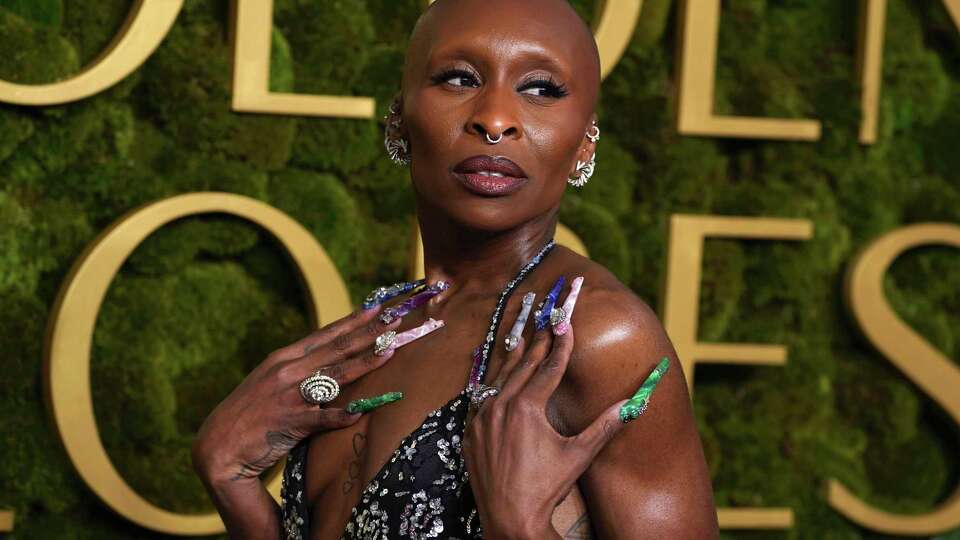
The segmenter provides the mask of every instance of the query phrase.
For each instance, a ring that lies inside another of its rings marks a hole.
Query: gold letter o
[[[291,255],[303,278],[311,305],[313,323],[340,318],[351,311],[351,304],[344,284],[334,265],[320,245],[306,229],[281,211],[257,200],[227,193],[201,192],[176,196],[155,202],[131,211],[101,233],[82,253],[67,276],[55,302],[48,330],[48,344],[45,359],[45,387],[48,403],[61,439],[72,462],[84,481],[104,503],[124,517],[144,527],[169,534],[190,535],[216,534],[225,531],[218,513],[183,514],[167,511],[152,504],[141,496],[126,483],[112,464],[100,438],[94,414],[90,383],[90,352],[97,315],[109,285],[126,258],[152,232],[174,219],[202,213],[227,213],[247,219],[267,229]],[[279,488],[279,474],[268,485],[275,498]]]
[[[24,105],[50,105],[67,103],[89,97],[110,87],[123,79],[140,66],[159,45],[173,24],[183,4],[183,0],[137,0],[121,30],[112,43],[94,63],[76,75],[66,80],[48,84],[30,85],[0,81],[0,102]],[[97,10],[97,3],[92,2],[78,9]]]

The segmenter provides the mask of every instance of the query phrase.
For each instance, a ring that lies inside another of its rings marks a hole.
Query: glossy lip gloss
[[[490,197],[504,196],[519,190],[528,180],[525,172],[515,163],[506,157],[498,156],[477,155],[468,158],[460,162],[453,170],[453,175],[467,190],[478,195]]]

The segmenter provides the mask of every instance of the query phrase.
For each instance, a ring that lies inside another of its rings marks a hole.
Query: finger
[[[518,347],[522,337],[522,333],[529,316],[531,310],[536,296],[534,292],[527,292],[522,299],[521,309],[518,316],[505,339],[505,348],[508,353],[513,351]]]
[[[380,310],[379,305],[369,309],[358,308],[348,315],[312,332],[303,338],[271,353],[280,360],[290,360],[304,356],[333,340],[339,334],[349,332],[362,325],[366,324],[375,319]]]
[[[629,400],[622,400],[609,407],[583,431],[575,437],[573,443],[580,449],[581,463],[584,469],[594,460],[596,456],[627,424],[620,418],[622,407],[627,404]]]
[[[522,360],[526,349],[526,343],[522,336],[523,331],[533,306],[536,295],[532,292],[528,292],[523,297],[520,311],[516,319],[504,341],[507,354],[503,364],[498,373],[493,385],[498,388],[501,388],[509,375]]]
[[[554,284],[551,289],[545,297],[535,314],[535,330],[539,331],[545,328],[549,325],[551,314],[558,299],[564,283],[564,278],[562,275]]]
[[[351,358],[343,362],[335,364],[324,366],[316,370],[315,373],[331,377],[337,381],[338,385],[342,386],[354,382],[369,373],[383,366],[391,359],[395,351],[391,350],[381,355],[376,355],[371,351]]]
[[[428,334],[444,325],[442,320],[435,320],[431,318],[420,326],[404,332],[390,336],[392,331],[380,335],[390,339],[383,346],[375,345],[373,349],[352,357],[342,362],[330,365],[325,365],[317,369],[317,373],[334,378],[340,386],[348,384],[381,367],[392,357],[396,349]]]
[[[320,365],[327,365],[345,360],[354,355],[359,353],[365,349],[372,347],[377,337],[398,327],[401,323],[402,318],[396,318],[385,324],[378,317],[371,317],[367,314],[363,315],[365,322],[355,327],[351,331],[338,334],[321,346],[310,351],[309,356],[312,361]]]
[[[561,335],[566,333],[569,329],[573,313],[583,282],[583,277],[579,276],[572,281],[570,290],[563,305],[558,311],[556,315],[551,314],[551,323],[554,335]]]
[[[418,327],[399,333],[392,331],[386,332],[378,336],[375,341],[374,350],[374,354],[379,355],[387,354],[386,352],[400,347],[423,337],[444,326],[444,321],[430,318]]]
[[[552,348],[549,354],[537,367],[529,377],[529,381],[522,391],[525,395],[538,402],[545,403],[556,389],[565,374],[574,345],[574,332],[568,330],[562,335],[556,336],[553,340]]]
[[[510,376],[517,367],[523,360],[524,354],[526,350],[526,344],[524,339],[521,337],[516,341],[515,348],[507,353],[503,366],[498,373],[496,378],[491,386],[502,389]]]
[[[507,373],[506,379],[501,388],[500,396],[513,395],[524,387],[536,368],[547,355],[551,349],[554,338],[549,331],[542,329],[535,332],[529,347],[525,347],[524,354],[511,371]]]
[[[367,310],[373,309],[395,297],[419,287],[425,284],[425,279],[421,279],[414,281],[398,282],[386,287],[377,287],[366,297],[361,305],[361,308]]]
[[[628,423],[639,417],[648,407],[654,390],[661,380],[668,369],[670,361],[669,357],[663,357],[630,399],[618,402],[609,408],[579,435],[575,437],[577,443],[589,451],[590,462],[608,441]]]
[[[297,415],[297,428],[308,434],[324,431],[344,428],[354,424],[362,417],[362,413],[350,413],[342,408],[327,408],[315,406],[310,406],[309,409]]]

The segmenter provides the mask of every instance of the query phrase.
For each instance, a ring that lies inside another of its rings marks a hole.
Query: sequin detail
[[[399,538],[417,540],[437,538],[462,540],[482,538],[483,533],[462,452],[462,445],[470,394],[482,380],[505,305],[514,289],[554,246],[552,239],[507,285],[501,293],[491,318],[490,328],[482,345],[474,351],[474,364],[465,389],[441,407],[429,413],[420,426],[405,438],[363,491],[344,529],[341,540],[385,540]],[[290,452],[283,477],[283,536],[289,540],[309,538],[309,509],[304,496],[306,471],[307,443],[305,439]]]

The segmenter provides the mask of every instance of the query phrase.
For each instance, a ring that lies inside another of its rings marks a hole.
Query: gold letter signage
[[[682,41],[679,74],[679,98],[678,131],[682,134],[709,136],[767,139],[817,140],[820,136],[821,127],[819,121],[809,120],[718,116],[714,114],[714,94],[717,50],[720,16],[720,0],[684,0],[680,13]]]
[[[960,426],[960,369],[901,320],[886,301],[883,288],[883,279],[892,262],[903,252],[918,246],[932,244],[944,244],[960,248],[960,226],[949,224],[921,224],[898,229],[877,239],[862,252],[851,267],[847,277],[848,305],[870,342],[915,384],[935,400]],[[929,513],[913,515],[897,515],[868,505],[859,499],[836,480],[828,480],[828,501],[831,506],[849,519],[872,530],[893,535],[937,535],[960,527],[960,487],[941,505]]]
[[[765,365],[783,365],[786,361],[786,347],[775,345],[700,343],[697,336],[700,284],[703,243],[706,237],[800,240],[810,239],[813,225],[807,220],[794,220],[763,218],[738,218],[709,216],[673,215],[671,221],[664,309],[663,314],[665,327],[674,344],[687,378],[687,383],[692,396],[693,377],[695,365],[702,362]],[[721,528],[775,529],[788,529],[793,527],[793,512],[789,509],[763,508],[726,508],[717,510]]]
[[[141,65],[159,45],[174,22],[183,4],[183,0],[137,0],[117,37],[97,61],[70,79],[50,84],[28,85],[0,81],[0,101],[20,105],[49,105],[66,103],[90,97],[118,83]],[[75,9],[98,10],[95,2]]]
[[[90,384],[90,352],[97,314],[110,283],[126,258],[150,233],[172,220],[191,215],[216,212],[232,214],[252,221],[268,230],[287,250],[300,271],[310,302],[314,324],[339,318],[352,311],[346,288],[333,263],[310,233],[287,215],[268,205],[250,198],[226,193],[194,193],[165,199],[134,210],[122,217],[91,243],[73,266],[59,293],[52,312],[46,357],[45,382],[50,409],[62,441],[70,459],[84,481],[104,503],[124,517],[144,527],[169,534],[196,535],[221,533],[225,529],[218,514],[178,514],[159,508],[142,497],[126,483],[112,464],[100,438],[94,415]],[[276,498],[279,489],[279,474],[270,483],[270,489]]]
[[[372,118],[374,114],[374,99],[367,97],[304,95],[269,92],[269,83],[273,0],[236,0],[233,78],[233,110],[245,112],[272,114],[320,116],[352,118]],[[323,9],[322,4],[316,4],[315,9]]]
[[[879,99],[882,83],[882,59],[887,0],[861,0],[862,15],[859,62],[859,73],[861,88],[861,103],[862,117],[859,136],[861,143],[870,144],[876,142],[877,134]],[[958,29],[960,31],[960,0],[943,0],[948,12]]]

